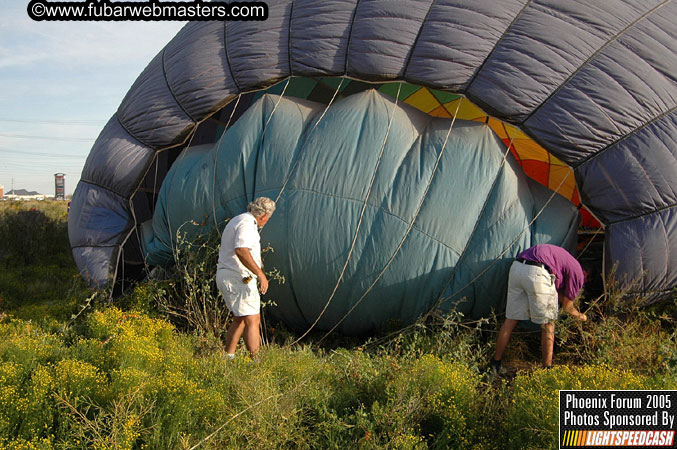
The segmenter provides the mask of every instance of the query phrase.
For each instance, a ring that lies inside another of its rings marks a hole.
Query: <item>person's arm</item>
[[[268,282],[267,278],[261,268],[257,265],[252,256],[249,248],[244,247],[235,248],[235,253],[244,266],[248,269],[258,278],[260,285],[260,290],[262,294],[266,294],[268,287]]]
[[[574,305],[574,301],[565,295],[561,293],[559,293],[560,302],[562,306],[562,310],[566,313],[582,321],[587,321],[587,316],[579,311]]]

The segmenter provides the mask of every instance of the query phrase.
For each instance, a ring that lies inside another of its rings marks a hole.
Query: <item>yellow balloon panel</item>
[[[428,89],[420,89],[405,99],[405,103],[415,107],[420,110],[424,112],[429,113],[437,108],[442,105],[440,103],[433,95]]]
[[[510,137],[514,137],[516,139],[526,139],[531,140],[531,138],[526,134],[520,130],[520,129],[504,123],[504,125]]]
[[[458,113],[457,117],[464,120],[476,120],[480,118],[485,119],[487,115],[484,111],[465,98],[461,98],[444,104],[444,106],[453,117],[458,107]],[[460,101],[460,108],[458,105]]]

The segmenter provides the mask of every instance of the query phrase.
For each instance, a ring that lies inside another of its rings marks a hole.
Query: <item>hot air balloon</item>
[[[405,2],[371,1],[270,1],[267,21],[189,23],[143,71],[95,142],[74,195],[68,228],[74,255],[81,272],[94,283],[107,284],[125,274],[140,273],[145,264],[166,264],[160,246],[172,242],[158,228],[157,212],[174,205],[172,192],[193,192],[192,206],[207,205],[194,220],[220,223],[257,195],[280,196],[280,215],[263,230],[262,238],[278,241],[273,263],[287,270],[288,283],[279,292],[284,304],[273,313],[298,329],[316,321],[321,329],[340,325],[347,334],[367,331],[389,316],[410,321],[427,309],[445,303],[474,316],[500,306],[506,260],[533,242],[570,244],[579,205],[586,224],[598,219],[605,228],[605,269],[637,291],[653,302],[672,295],[677,282],[675,201],[677,186],[675,24],[677,8],[672,2],[607,2],[595,4],[547,2],[431,1]],[[519,204],[521,224],[495,226],[511,204]],[[228,207],[216,199],[228,199],[232,180],[246,181]],[[507,178],[513,179],[509,195],[499,198]],[[306,231],[332,228],[325,239]],[[301,216],[307,220],[306,229],[289,218]],[[258,156],[253,164],[241,165],[252,153]],[[413,302],[392,299],[404,292]],[[203,166],[202,177],[188,169]],[[432,210],[454,213],[434,216]]]

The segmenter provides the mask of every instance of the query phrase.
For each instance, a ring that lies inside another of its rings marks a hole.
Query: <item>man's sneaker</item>
[[[492,358],[488,368],[488,373],[494,377],[498,377],[500,375],[501,367],[501,362],[500,360],[496,360]]]

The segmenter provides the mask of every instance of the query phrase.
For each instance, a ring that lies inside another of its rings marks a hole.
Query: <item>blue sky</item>
[[[132,83],[150,61],[179,30],[186,23],[178,22],[34,22],[26,13],[27,0],[0,0],[0,126],[0,183],[6,192],[10,190],[13,182],[14,188],[33,190],[50,195],[54,194],[54,172],[66,173],[66,193],[70,194],[74,191],[91,146],[105,124],[114,113]]]

